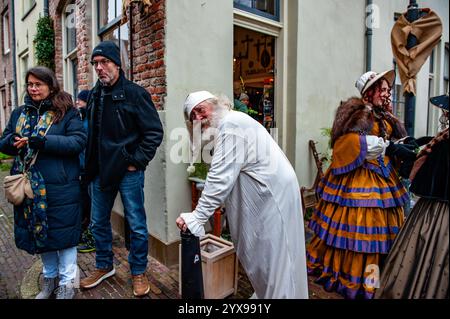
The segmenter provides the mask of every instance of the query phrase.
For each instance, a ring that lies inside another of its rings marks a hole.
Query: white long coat
[[[225,204],[231,235],[238,257],[246,272],[258,298],[270,299],[285,298],[308,299],[308,294],[305,249],[304,228],[299,186],[294,169],[282,151],[263,126],[249,116],[240,112],[230,111],[220,123],[218,135],[215,140],[214,154],[204,189],[194,212],[181,215],[193,233],[204,234],[203,225],[221,204]]]

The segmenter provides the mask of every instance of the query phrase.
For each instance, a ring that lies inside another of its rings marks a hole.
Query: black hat
[[[88,97],[89,93],[89,90],[83,90],[81,91],[80,91],[77,97],[79,99],[85,102],[87,102]]]
[[[444,95],[433,97],[430,100],[430,102],[434,105],[443,109],[447,111],[449,110],[449,96],[450,95],[446,94]]]
[[[103,41],[95,47],[92,53],[91,59],[92,59],[96,56],[102,56],[109,59],[113,62],[118,66],[120,67],[121,65],[120,50],[118,46],[112,41]]]

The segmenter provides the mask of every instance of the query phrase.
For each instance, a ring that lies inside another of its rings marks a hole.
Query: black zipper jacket
[[[139,170],[144,170],[155,154],[163,139],[163,128],[159,116],[149,93],[142,87],[126,79],[122,70],[119,79],[112,87],[103,87],[99,81],[92,90],[88,98],[87,108],[88,128],[88,140],[85,163],[86,175],[87,182],[92,181],[98,174],[100,178],[100,186],[102,190],[109,190],[117,188],[126,172],[129,165],[133,165]]]

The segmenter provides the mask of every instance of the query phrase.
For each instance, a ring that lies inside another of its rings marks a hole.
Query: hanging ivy
[[[37,23],[37,32],[33,42],[35,46],[35,56],[38,65],[45,66],[55,71],[55,46],[54,41],[55,35],[53,25],[53,20],[48,16],[43,16],[45,17],[40,17]]]

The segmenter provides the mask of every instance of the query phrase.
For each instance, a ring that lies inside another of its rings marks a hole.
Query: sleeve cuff
[[[205,236],[205,232],[204,225],[197,220],[199,219],[196,218],[194,213],[183,213],[179,215],[185,222],[187,226],[191,233],[198,237],[202,237]]]

